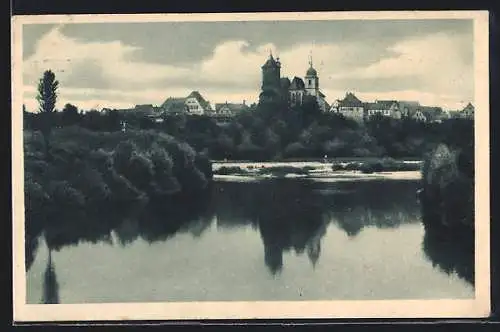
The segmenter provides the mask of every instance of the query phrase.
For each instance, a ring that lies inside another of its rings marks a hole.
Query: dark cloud
[[[65,73],[67,75],[60,82],[65,86],[76,88],[82,88],[105,89],[116,88],[120,86],[120,82],[109,82],[103,75],[103,70],[101,66],[94,62],[89,61],[85,61],[74,64],[69,72]]]
[[[437,32],[472,33],[472,20],[456,20],[361,20],[323,21],[268,21],[214,22],[165,22],[143,23],[82,23],[65,25],[62,32],[66,35],[82,42],[98,42],[119,40],[125,43],[143,49],[131,55],[133,61],[139,59],[147,62],[177,64],[197,62],[211,55],[216,45],[228,40],[244,40],[249,43],[248,50],[254,50],[257,46],[267,43],[274,43],[280,51],[284,51],[302,43],[362,43],[374,49],[374,54],[377,50],[384,49],[398,41]]]

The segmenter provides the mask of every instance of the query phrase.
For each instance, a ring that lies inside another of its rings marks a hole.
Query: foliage
[[[60,83],[55,78],[55,74],[50,70],[46,70],[43,75],[38,84],[38,94],[36,98],[39,104],[39,118],[38,125],[44,137],[45,145],[45,154],[50,158],[49,149],[49,138],[54,122],[53,115],[57,99],[57,90]]]

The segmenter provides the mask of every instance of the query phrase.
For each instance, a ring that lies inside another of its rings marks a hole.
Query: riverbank
[[[277,162],[228,162],[218,163],[216,162],[212,164],[214,174],[216,179],[245,178],[263,179],[268,178],[281,178],[300,177],[320,179],[367,179],[385,177],[390,177],[420,179],[420,170],[422,162],[418,161],[395,160],[390,158],[372,159],[364,161],[335,161],[332,163],[313,161]]]

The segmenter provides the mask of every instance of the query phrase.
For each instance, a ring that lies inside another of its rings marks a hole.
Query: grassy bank
[[[381,159],[372,159],[364,161],[352,162],[337,162],[332,165],[332,169],[335,171],[359,171],[363,173],[391,172],[404,171],[416,171],[420,170],[420,163],[407,163],[390,158],[383,158]]]
[[[387,158],[379,159],[370,158],[366,160],[345,162],[337,161],[332,164],[331,169],[333,171],[357,171],[368,174],[370,173],[385,172],[410,171],[420,171],[421,163],[407,163],[402,161],[398,161],[391,158]],[[273,166],[259,165],[258,163],[255,165],[249,165],[245,167],[239,166],[222,166],[215,170],[213,174],[222,175],[267,175],[282,176],[288,174],[307,175],[311,174],[311,171],[315,171],[318,167],[309,165],[303,166],[297,166],[287,165]]]

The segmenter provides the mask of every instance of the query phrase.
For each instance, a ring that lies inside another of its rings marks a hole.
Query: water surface
[[[412,299],[472,298],[474,294],[472,265],[473,253],[461,250],[429,234],[421,224],[419,206],[415,196],[419,183],[414,180],[388,180],[321,182],[303,179],[275,179],[258,182],[215,182],[211,195],[200,204],[177,206],[175,210],[168,207],[151,207],[113,222],[111,227],[94,230],[77,226],[51,236],[46,242],[42,236],[34,254],[34,261],[27,273],[27,303],[149,302],[158,301],[206,301]]]

